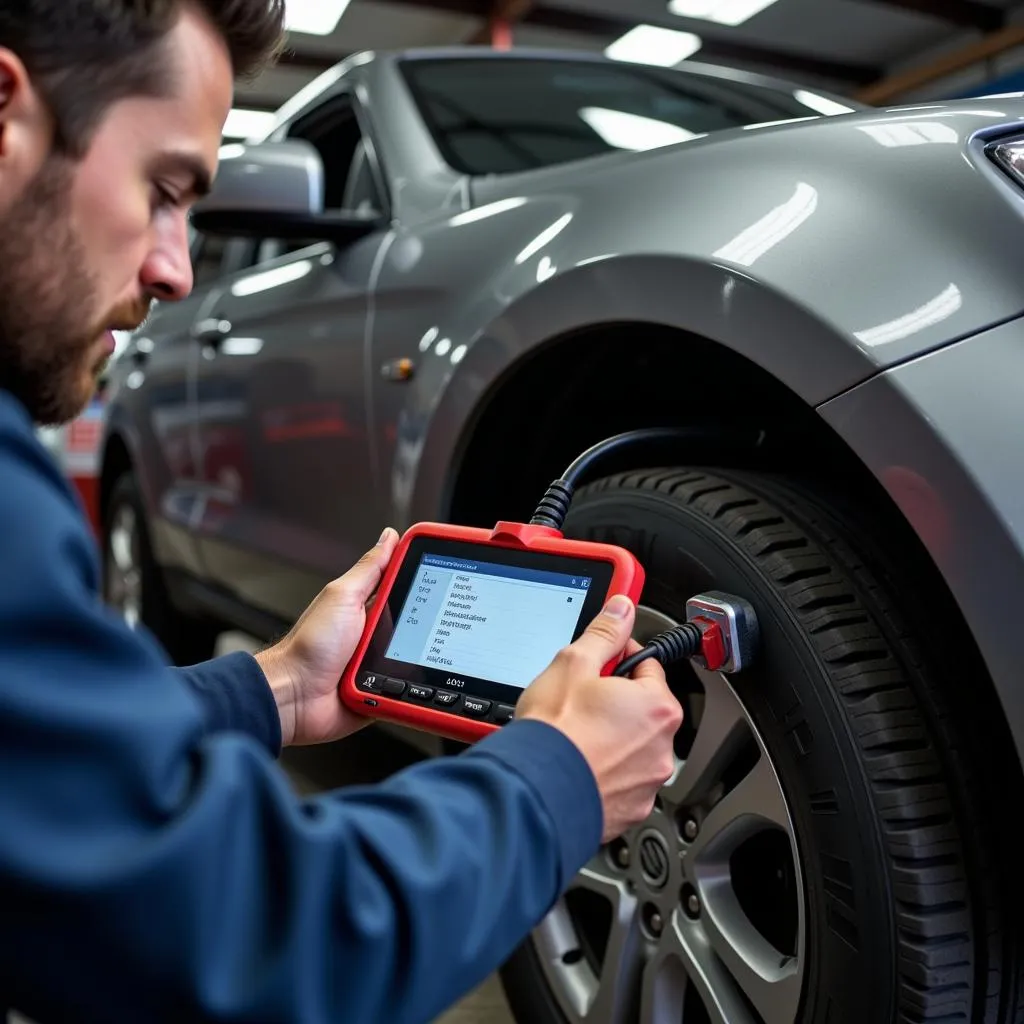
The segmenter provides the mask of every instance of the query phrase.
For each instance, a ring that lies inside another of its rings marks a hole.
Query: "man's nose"
[[[141,274],[141,283],[146,293],[158,300],[166,302],[183,300],[191,293],[194,284],[191,257],[189,250],[187,226],[183,219],[179,228],[161,232],[154,247],[144,263]]]

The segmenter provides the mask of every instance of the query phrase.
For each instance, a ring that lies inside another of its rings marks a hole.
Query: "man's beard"
[[[86,248],[76,232],[71,217],[71,188],[75,165],[71,161],[52,155],[29,187],[0,222],[0,385],[21,401],[36,424],[61,425],[76,417],[92,398],[107,359],[94,356],[105,329],[123,320],[123,329],[129,329],[145,318],[144,303],[115,312],[97,326],[92,320],[97,294],[94,277],[89,274]]]

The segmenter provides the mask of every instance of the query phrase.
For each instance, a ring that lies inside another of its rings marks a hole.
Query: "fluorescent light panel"
[[[223,132],[223,137],[231,139],[246,139],[260,135],[267,131],[274,119],[274,114],[268,112],[237,108],[230,110]]]
[[[742,24],[769,7],[778,0],[670,0],[669,11],[678,16],[704,20],[724,25],[735,26]]]
[[[680,63],[698,51],[703,43],[700,37],[690,33],[670,30],[648,25],[640,25],[629,31],[606,49],[605,53],[609,58],[621,61],[671,67]]]
[[[330,35],[335,31],[341,18],[351,0],[286,0],[285,9],[285,29],[290,32],[318,35]]]

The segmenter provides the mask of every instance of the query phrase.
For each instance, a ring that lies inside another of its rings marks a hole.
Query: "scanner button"
[[[459,701],[461,694],[457,692],[443,690],[439,690],[433,699],[436,704],[449,707],[454,705]]]
[[[362,690],[373,693],[381,693],[382,689],[383,677],[376,673],[366,672],[361,677],[357,685]]]
[[[514,706],[498,704],[495,709],[493,718],[496,723],[500,724],[504,724],[510,721],[514,714]]]
[[[476,717],[483,717],[491,707],[491,702],[470,697],[464,697],[463,708],[466,714]]]
[[[392,678],[387,678],[381,677],[380,681],[382,689],[382,693],[389,696],[397,697],[402,696],[406,689],[406,682]]]
[[[372,707],[376,707],[380,704],[377,700],[370,698],[366,698],[363,703],[368,706]]]
[[[407,694],[410,699],[425,702],[430,701],[434,694],[434,690],[430,687],[426,687],[415,684],[409,684]]]

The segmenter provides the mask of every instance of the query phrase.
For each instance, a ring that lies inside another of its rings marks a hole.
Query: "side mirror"
[[[212,192],[194,206],[191,218],[193,227],[202,234],[292,240],[322,240],[343,243],[351,243],[379,228],[383,222],[380,212],[325,212],[323,207],[324,187],[324,165],[315,147],[302,140],[287,140],[264,143],[228,145],[222,149],[219,171]]]

